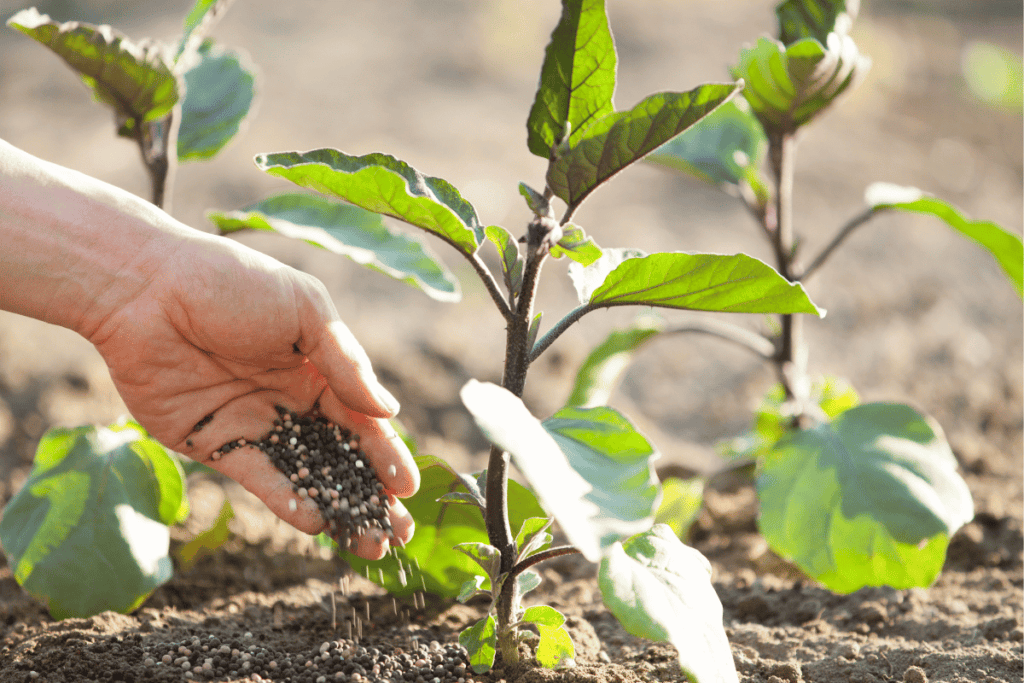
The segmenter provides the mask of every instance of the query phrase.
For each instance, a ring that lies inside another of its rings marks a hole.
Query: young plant
[[[438,458],[418,456],[423,480],[421,492],[406,502],[418,525],[414,539],[386,560],[379,575],[385,585],[399,593],[423,589],[467,599],[482,592],[491,600],[487,615],[460,636],[476,672],[490,669],[498,651],[507,665],[519,661],[520,628],[531,624],[540,634],[535,656],[545,667],[570,665],[575,655],[561,615],[548,606],[522,607],[522,596],[540,583],[535,564],[574,552],[600,564],[600,583],[605,602],[632,633],[675,644],[686,675],[700,681],[737,680],[706,558],[682,544],[666,525],[652,526],[660,489],[649,464],[658,453],[624,416],[607,406],[568,406],[541,423],[520,401],[530,365],[571,325],[593,310],[628,305],[690,310],[784,314],[819,313],[802,288],[752,256],[645,252],[633,249],[600,249],[572,219],[582,203],[598,186],[714,111],[741,90],[738,83],[702,85],[687,92],[657,92],[626,111],[615,111],[616,53],[602,0],[567,0],[545,54],[537,95],[527,121],[529,151],[549,161],[542,192],[521,183],[519,189],[535,216],[518,240],[505,227],[482,224],[475,210],[452,185],[387,154],[350,155],[333,148],[257,155],[256,163],[262,170],[323,194],[326,198],[289,195],[235,212],[210,214],[224,232],[246,229],[275,230],[324,245],[339,227],[337,200],[406,222],[442,239],[468,260],[489,294],[507,331],[502,386],[471,381],[462,389],[461,398],[492,445],[486,471],[473,476],[456,473]],[[580,303],[541,336],[541,317],[533,305],[547,257],[568,257]],[[486,243],[496,249],[505,292],[479,252]],[[572,545],[551,547],[550,521],[555,520]],[[532,490],[508,481],[513,460]],[[554,200],[564,203],[562,215],[556,219]],[[367,563],[350,557],[357,570]],[[410,578],[416,565],[420,585]]]
[[[812,378],[807,371],[808,350],[799,316],[781,315],[771,337],[725,325],[718,321],[692,321],[687,328],[644,324],[612,334],[584,363],[573,395],[584,405],[588,394],[600,394],[603,401],[633,354],[653,336],[682,331],[704,331],[743,345],[774,367],[780,383],[765,398],[750,434],[727,447],[727,454],[737,459],[728,469],[754,463],[760,512],[758,526],[772,550],[835,592],[848,593],[865,586],[889,585],[898,588],[930,585],[941,570],[950,536],[973,517],[973,504],[966,484],[956,472],[956,461],[937,424],[909,406],[890,403],[859,404],[857,393],[842,380]],[[797,141],[804,128],[863,77],[869,65],[847,33],[855,16],[855,4],[832,0],[788,0],[777,5],[778,39],[764,38],[741,52],[734,76],[745,80],[744,99],[725,105],[648,158],[716,185],[742,200],[772,248],[778,271],[794,284],[808,281],[853,231],[883,212],[900,211],[932,215],[989,251],[1020,295],[1024,254],[1020,237],[990,222],[970,220],[950,204],[916,189],[877,183],[866,189],[864,210],[846,222],[819,253],[802,259],[793,217],[793,174]],[[769,176],[762,176],[761,164],[767,158]]]

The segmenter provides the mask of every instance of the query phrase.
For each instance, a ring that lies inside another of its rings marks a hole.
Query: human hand
[[[272,429],[277,405],[301,415],[314,410],[360,435],[363,448],[393,502],[389,513],[395,539],[375,531],[353,539],[352,551],[367,559],[380,559],[392,541],[407,542],[413,534],[413,519],[395,497],[409,497],[419,487],[419,473],[407,449],[387,419],[398,410],[397,402],[376,380],[365,352],[341,320],[320,281],[232,241],[195,232],[195,236],[167,238],[149,244],[133,266],[151,275],[143,288],[127,297],[87,334],[106,361],[115,385],[133,416],[160,442],[231,477],[264,501],[273,512],[306,533],[318,533],[327,526],[313,502],[295,495],[292,485],[261,451],[246,445],[213,461],[210,454],[240,437],[255,442]],[[199,431],[194,428],[212,415]]]

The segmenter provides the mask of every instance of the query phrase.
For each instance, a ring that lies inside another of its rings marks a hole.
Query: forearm
[[[40,160],[0,140],[0,308],[70,328],[89,338],[105,317],[143,289],[179,238],[199,234],[137,196],[80,173]]]

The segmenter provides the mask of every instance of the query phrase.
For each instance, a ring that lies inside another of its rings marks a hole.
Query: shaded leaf
[[[590,353],[579,368],[572,391],[565,403],[565,407],[594,407],[608,404],[612,392],[617,385],[622,374],[630,364],[636,351],[649,339],[664,329],[663,321],[657,317],[646,315],[637,319],[631,327],[614,331]]]
[[[522,596],[537,588],[542,583],[542,579],[538,573],[532,570],[526,570],[517,575],[516,580],[518,584],[518,594]]]
[[[6,23],[50,48],[78,73],[97,100],[113,108],[122,135],[133,137],[143,123],[159,119],[169,114],[178,99],[178,84],[159,44],[147,41],[135,42],[106,25],[95,26],[81,22],[57,23],[34,8],[19,11]]]
[[[540,326],[544,312],[540,311],[533,316],[527,336],[527,348],[533,348],[539,334]]]
[[[460,492],[454,492],[445,494],[438,498],[438,502],[445,503],[453,503],[472,504],[484,510],[483,502],[470,493]]]
[[[851,408],[830,422],[783,436],[762,459],[756,483],[761,507],[759,528],[773,550],[837,593],[848,593],[865,586],[887,585],[897,588],[930,585],[942,568],[950,535],[973,518],[973,503],[966,485],[956,471],[956,460],[936,424],[909,407],[901,404],[873,403]]]
[[[767,140],[761,125],[749,110],[745,100],[730,100],[646,157],[646,161],[692,175],[704,181],[718,185],[737,185],[745,181],[759,188],[766,185],[759,169],[767,150]]]
[[[53,618],[87,617],[109,609],[126,613],[135,609],[159,586],[172,577],[168,525],[181,521],[189,513],[180,463],[134,422],[106,427],[51,429],[40,441],[34,465],[24,486],[7,504],[0,525],[0,538],[13,576],[26,591],[46,603]]]
[[[334,196],[373,212],[397,218],[434,234],[466,254],[474,254],[485,238],[484,231],[471,204],[463,198],[455,188],[442,179],[426,176],[404,162],[386,154],[376,153],[355,157],[333,149],[324,148],[303,153],[291,152],[256,155],[256,165],[267,173],[284,178],[301,186]]]
[[[810,300],[800,284],[789,282],[768,265],[748,255],[689,254],[680,252],[658,253],[647,255],[634,251],[604,250],[605,257],[586,269],[579,269],[573,264],[570,269],[582,303],[592,309],[620,305],[641,305],[692,310],[755,313],[795,313],[824,314]]]
[[[198,49],[214,24],[221,18],[233,0],[197,0],[184,20],[183,34],[176,51],[175,59],[176,63],[185,52]]]
[[[801,39],[788,46],[778,41],[762,37],[755,46],[742,50],[739,65],[733,69],[734,77],[743,79],[746,84],[742,93],[768,133],[788,134],[805,124],[825,109],[839,96],[862,78],[870,66],[870,60],[860,55],[856,46],[849,36],[831,33],[824,44],[812,38]]]
[[[542,517],[525,519],[515,539],[517,550],[516,563],[544,549],[551,544],[552,538],[551,534],[547,533],[547,529],[551,526],[553,520]]]
[[[524,182],[520,182],[518,188],[520,193],[525,199],[530,210],[538,217],[543,217],[554,218],[553,210],[548,199],[543,194],[538,192]]]
[[[459,644],[466,649],[471,667],[475,673],[483,673],[489,670],[493,665],[495,657],[497,639],[495,618],[488,616],[462,631],[459,636]]]
[[[434,456],[414,456],[421,475],[421,486],[415,495],[401,500],[415,521],[416,529],[414,536],[405,546],[396,548],[381,560],[371,562],[346,551],[343,556],[355,572],[364,573],[367,567],[372,567],[371,580],[380,581],[375,570],[380,567],[383,577],[382,587],[395,595],[409,595],[420,589],[442,597],[456,597],[464,583],[480,573],[477,563],[465,554],[454,549],[457,544],[465,542],[489,543],[485,525],[479,508],[459,503],[440,503],[437,499],[447,493],[463,489],[463,479],[442,460]],[[515,481],[508,481],[509,519],[514,528],[518,528],[526,518],[543,516],[544,512],[533,494]],[[416,562],[420,571],[411,570]],[[403,571],[406,581],[402,583]]]
[[[698,121],[734,95],[741,87],[736,84],[706,84],[687,92],[668,92],[651,95],[628,111],[608,114],[585,130],[583,136],[549,166],[547,179],[550,189],[573,210],[598,186],[617,173],[659,147]]]
[[[477,595],[488,593],[484,590],[484,586],[488,580],[487,577],[478,574],[472,577],[463,584],[456,598],[459,602],[464,604]]]
[[[177,549],[176,554],[182,570],[189,571],[201,557],[212,554],[226,543],[231,534],[228,525],[234,514],[233,508],[229,500],[226,498],[217,517],[212,525],[195,536]]]
[[[616,77],[616,53],[604,6],[604,0],[564,0],[562,14],[546,49],[541,71],[539,87],[527,121],[529,151],[546,159],[551,157],[553,149],[560,144],[575,145],[590,125],[613,111],[612,99]]]
[[[786,46],[804,38],[813,38],[824,45],[829,33],[848,34],[859,8],[859,0],[785,0],[776,7],[776,13],[779,25],[779,38]]]
[[[181,107],[181,116],[177,141],[177,156],[180,161],[208,159],[220,151],[238,132],[249,112],[255,96],[255,76],[251,66],[242,55],[207,42],[198,49],[196,63],[183,74],[185,94]]]
[[[876,211],[894,210],[933,215],[990,252],[1015,288],[1019,296],[1024,296],[1024,244],[1019,236],[990,221],[978,221],[967,219],[955,206],[912,187],[905,187],[884,183],[875,183],[868,187],[865,194],[866,203]]]
[[[477,563],[493,581],[500,572],[500,551],[496,548],[486,543],[474,542],[455,544],[454,549],[467,555]]]
[[[507,289],[514,296],[518,296],[522,286],[525,261],[518,248],[518,242],[504,227],[496,226],[488,226],[485,230],[486,238],[496,246],[499,255],[504,281]]]
[[[700,476],[687,479],[671,477],[662,482],[662,498],[655,515],[655,523],[666,524],[678,538],[684,539],[688,536],[690,528],[699,515],[704,506],[703,497],[706,480]]]
[[[587,236],[583,229],[573,224],[562,225],[563,234],[560,240],[551,248],[550,253],[556,259],[566,256],[576,263],[587,266],[598,260],[603,253],[591,237]]]
[[[243,230],[275,232],[290,238],[297,239],[346,257],[357,263],[421,290],[435,300],[450,302],[461,298],[458,282],[448,269],[434,257],[422,243],[412,237],[390,230],[379,215],[351,205],[316,196],[301,194],[281,194],[233,212],[208,212],[207,216],[224,235]]]
[[[602,560],[599,571],[599,584],[605,604],[630,634],[674,645],[677,649],[681,668],[691,679],[700,683],[734,683],[738,681],[731,651],[723,626],[723,608],[712,585],[710,564],[699,552],[681,543],[666,525],[657,525],[652,529],[611,547]]]
[[[565,617],[552,607],[545,605],[530,606],[525,610],[521,622],[533,624],[537,628],[540,637],[535,655],[538,662],[541,666],[552,669],[570,667],[575,665],[575,649],[570,636],[564,627]]]

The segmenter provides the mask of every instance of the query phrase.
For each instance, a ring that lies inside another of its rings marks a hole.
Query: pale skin
[[[232,478],[265,502],[274,513],[303,532],[317,534],[327,526],[313,502],[295,495],[289,482],[261,451],[249,446],[233,450],[214,460],[211,455],[226,443],[242,438],[256,442],[271,429],[278,405],[301,415],[313,410],[360,435],[363,448],[392,499],[390,511],[393,539],[374,529],[353,539],[352,551],[369,560],[383,557],[392,542],[405,543],[413,536],[413,520],[399,500],[416,492],[420,475],[407,449],[388,420],[399,410],[397,400],[377,381],[365,352],[342,321],[320,281],[231,240],[194,230],[138,197],[96,179],[38,159],[0,139],[0,308],[72,329],[93,343],[107,364],[116,387],[133,417],[159,442]],[[211,414],[212,418],[197,432],[194,427]]]

